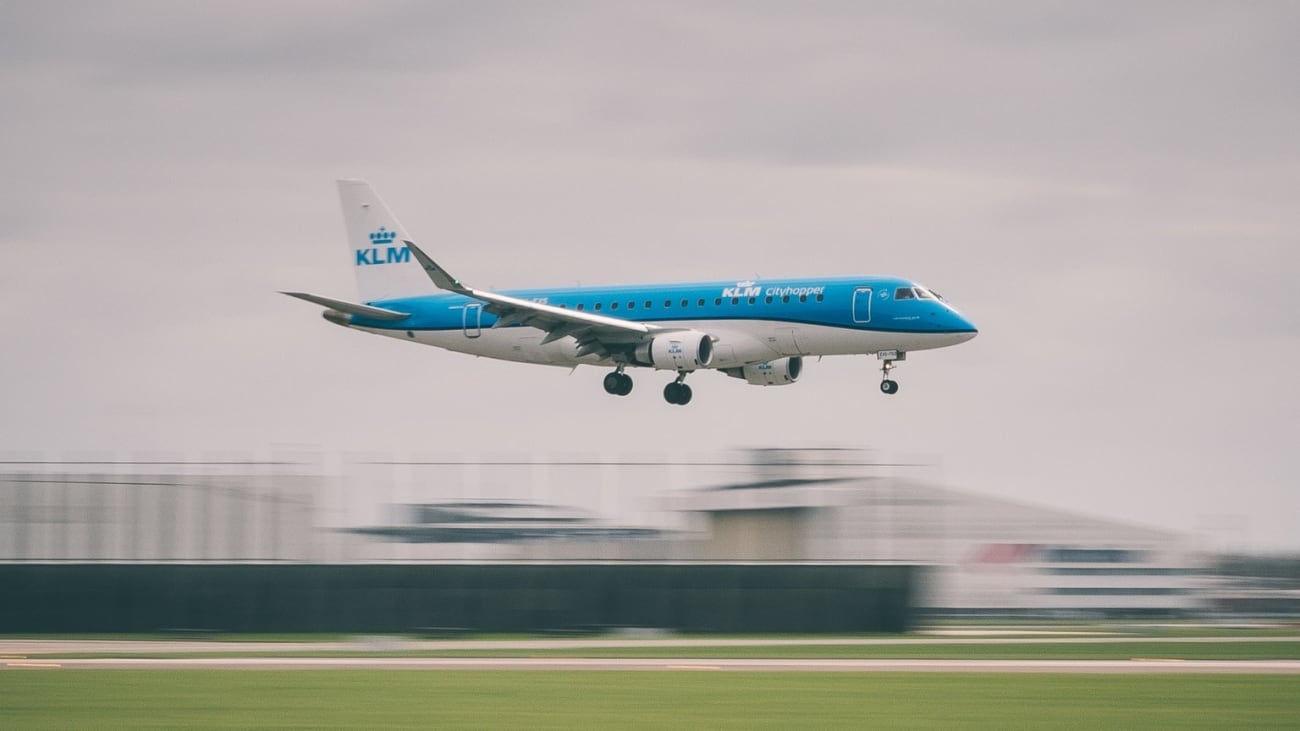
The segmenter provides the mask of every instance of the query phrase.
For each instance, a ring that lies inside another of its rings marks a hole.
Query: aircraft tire
[[[881,382],[880,389],[883,393],[890,395],[897,393],[898,389],[898,385],[896,381],[886,379]]]
[[[612,395],[622,395],[623,383],[623,378],[622,374],[615,372],[611,372],[606,375],[603,380],[603,386],[606,392]]]
[[[620,396],[626,396],[632,392],[634,383],[632,378],[626,374],[617,374],[619,377],[619,385],[617,390],[615,393]]]

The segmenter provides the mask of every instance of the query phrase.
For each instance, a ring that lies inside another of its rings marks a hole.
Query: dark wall
[[[619,627],[652,627],[688,632],[900,632],[911,626],[915,567],[858,565],[646,565],[342,565],[0,564],[0,633],[213,631],[228,632],[577,632]]]

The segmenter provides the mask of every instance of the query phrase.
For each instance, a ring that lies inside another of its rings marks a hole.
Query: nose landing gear
[[[894,367],[895,361],[906,359],[906,353],[894,350],[888,351],[879,351],[877,354],[878,359],[882,361],[882,380],[880,385],[880,389],[884,394],[891,395],[897,393],[899,387],[898,383],[890,378],[890,374]]]
[[[684,383],[686,375],[686,371],[680,371],[676,380],[667,384],[664,390],[664,398],[668,403],[676,405],[685,405],[689,403],[692,397],[692,389]]]
[[[606,392],[612,395],[625,396],[631,392],[633,387],[633,382],[630,376],[626,375],[623,371],[623,367],[621,365],[617,370],[606,375],[603,381],[603,385]]]

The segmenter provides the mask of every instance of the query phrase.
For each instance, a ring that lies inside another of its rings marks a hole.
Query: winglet
[[[470,290],[438,265],[424,252],[408,239],[403,242],[420,264],[432,282],[441,289],[463,294],[470,294]]]

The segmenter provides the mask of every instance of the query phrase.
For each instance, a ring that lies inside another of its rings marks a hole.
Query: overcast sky
[[[1200,534],[1213,545],[1300,549],[1296,440],[1300,427],[1300,6],[1295,3],[478,3],[0,3],[0,451],[16,457],[319,450],[417,454],[706,454],[733,447],[837,445],[934,456],[950,486]],[[980,327],[980,337],[957,348],[917,353],[896,371],[900,394],[882,396],[875,358],[845,357],[810,363],[797,386],[761,389],[715,374],[696,374],[689,408],[663,403],[664,374],[640,371],[630,398],[607,397],[598,367],[569,371],[489,361],[346,331],[320,320],[317,308],[275,293],[284,288],[356,297],[333,179],[367,177],[422,245],[466,282],[485,287],[892,273],[939,289]]]

